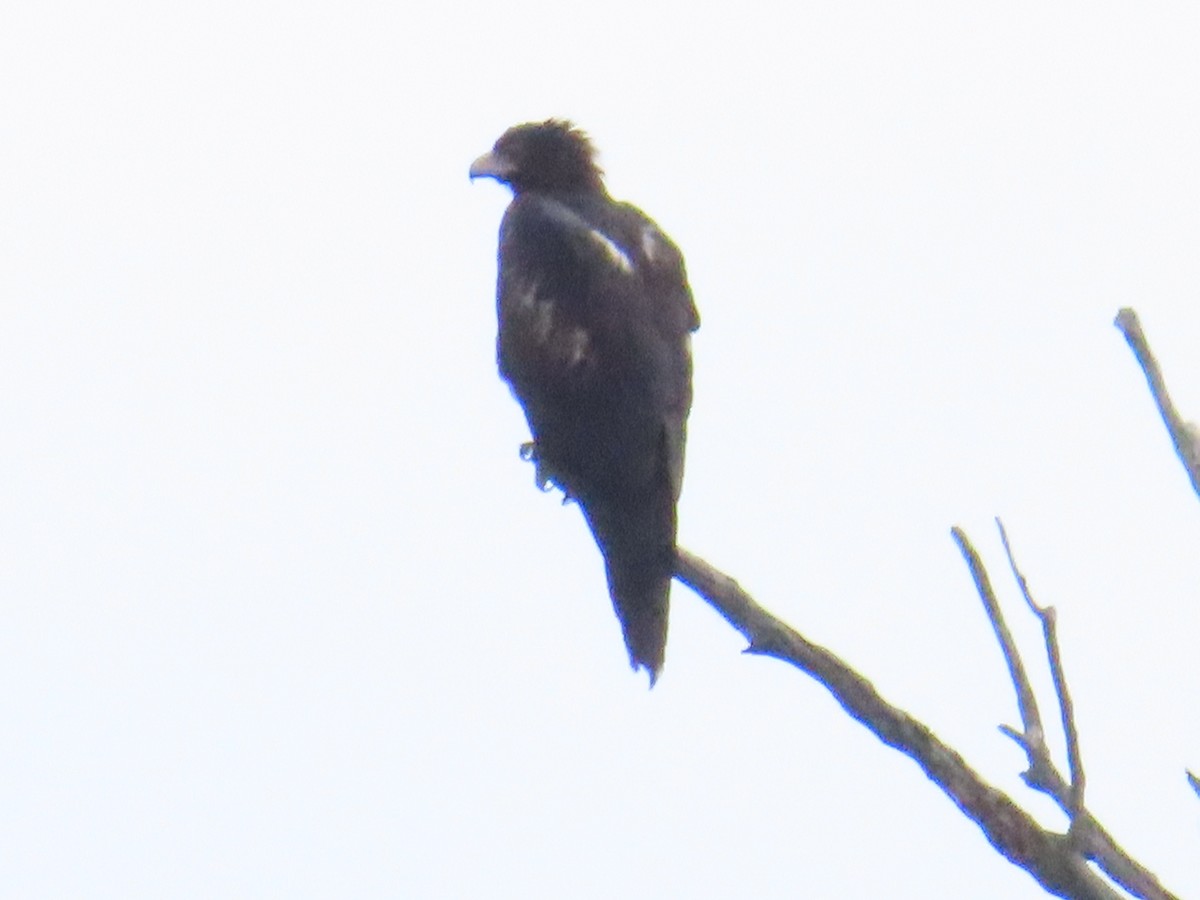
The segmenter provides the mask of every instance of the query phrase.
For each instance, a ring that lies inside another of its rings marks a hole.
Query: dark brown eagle
[[[690,333],[700,326],[680,251],[649,217],[633,206],[610,198],[588,137],[567,121],[551,120],[512,127],[470,167],[470,177],[491,177],[510,186],[514,195],[500,226],[498,297],[498,367],[525,411],[533,439],[528,452],[536,462],[538,485],[554,484],[579,504],[605,559],[609,589],[634,668],[647,668],[652,686],[664,662],[670,588],[676,560],[676,506],[683,476],[686,422],[692,398]]]

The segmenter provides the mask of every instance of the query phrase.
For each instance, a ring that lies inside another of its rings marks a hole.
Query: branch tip
[[[1016,743],[1027,752],[1029,751],[1029,746],[1025,737],[1021,732],[1014,728],[1005,724],[997,725],[998,730],[1007,737]]]
[[[1189,478],[1194,491],[1200,496],[1200,442],[1196,438],[1196,429],[1182,417],[1171,399],[1160,367],[1150,347],[1135,311],[1129,308],[1124,308],[1119,311],[1114,323],[1122,332],[1146,378],[1152,396],[1158,408],[1176,452]]]

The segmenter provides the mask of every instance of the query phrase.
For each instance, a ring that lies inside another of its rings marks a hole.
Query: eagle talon
[[[556,484],[552,473],[539,457],[535,440],[520,444],[519,455],[523,461],[532,462],[535,466],[535,486],[543,492],[550,492]]]
[[[520,445],[519,454],[523,461],[532,462],[535,466],[535,486],[543,492],[550,492],[556,488],[563,492],[563,505],[573,502],[575,498],[569,493],[561,479],[557,477],[557,473],[539,457],[536,441],[530,441]]]

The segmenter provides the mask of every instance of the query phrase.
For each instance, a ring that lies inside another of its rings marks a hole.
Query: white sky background
[[[688,590],[676,586],[666,671],[654,692],[629,671],[598,555],[577,511],[538,491],[517,453],[525,421],[493,369],[495,233],[508,194],[493,183],[468,185],[466,168],[510,123],[569,115],[594,134],[615,195],[643,206],[683,247],[702,316],[680,542],[736,577],[765,605],[850,661],[1046,823],[1064,823],[1017,778],[1024,759],[994,726],[1017,721],[1012,686],[948,528],[961,523],[983,551],[1038,682],[1049,691],[1036,623],[1023,616],[990,519],[1001,514],[1038,600],[1057,606],[1095,814],[1180,895],[1200,895],[1200,807],[1182,772],[1200,767],[1200,513],[1130,352],[1110,322],[1123,304],[1138,309],[1181,409],[1200,419],[1200,10],[1192,3],[1055,4],[835,3],[782,7],[517,4],[215,4],[25,4],[5,12],[0,44],[0,889],[2,897],[627,897],[1042,897],[907,759],[883,746],[807,678],[775,661],[740,656],[741,640]]]

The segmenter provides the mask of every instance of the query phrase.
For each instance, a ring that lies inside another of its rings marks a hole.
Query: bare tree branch
[[[954,528],[951,533],[966,561],[1003,654],[1015,691],[1023,727],[1001,726],[1001,731],[1021,747],[1030,765],[1022,777],[1030,787],[1051,797],[1071,822],[1065,834],[1046,829],[999,790],[991,786],[927,726],[885,700],[871,683],[830,651],[811,642],[756,603],[734,580],[680,547],[675,575],[716,609],[749,642],[747,652],[776,657],[810,675],[828,689],[845,710],[884,742],[911,757],[979,828],[1002,855],[1031,874],[1051,894],[1077,900],[1115,900],[1122,896],[1091,867],[1091,863],[1133,896],[1147,900],[1177,900],[1150,871],[1129,856],[1085,807],[1086,780],[1077,726],[1058,639],[1056,610],[1035,603],[1026,578],[1017,565],[1004,525],[996,520],[1011,572],[1030,611],[1040,619],[1067,751],[1069,780],[1056,768],[1048,746],[1035,693],[982,561],[962,529]],[[1184,421],[1170,400],[1163,378],[1133,309],[1122,309],[1115,320],[1137,358],[1195,492],[1200,496],[1200,430]],[[1200,778],[1188,771],[1189,784],[1200,795]]]
[[[1044,641],[1060,710],[1061,722],[1067,747],[1070,781],[1066,782],[1054,765],[1039,724],[1036,741],[1025,735],[1026,740],[1018,740],[1029,755],[1030,771],[1025,774],[1025,780],[1031,786],[1051,796],[1071,820],[1069,833],[1077,846],[1111,878],[1136,897],[1169,896],[1155,876],[1127,853],[1084,806],[1085,779],[1073,706],[1068,689],[1057,636],[1056,613],[1054,607],[1041,607],[1033,599],[1026,579],[1016,564],[1003,523],[997,518],[997,524],[1012,573],[1029,608],[1041,620]]]
[[[1122,896],[1086,864],[1087,853],[1073,833],[1063,834],[1045,829],[1001,791],[990,785],[925,725],[883,699],[871,683],[830,651],[811,642],[756,603],[735,581],[690,552],[679,548],[676,576],[713,606],[750,643],[746,651],[780,659],[811,675],[829,690],[846,711],[886,743],[911,757],[981,830],[996,849],[1009,860],[1027,870],[1050,894],[1077,900],[1116,900]],[[1174,900],[1174,896],[1154,883],[1134,896],[1163,900]],[[979,560],[961,530],[954,533],[964,551]],[[979,563],[977,581],[987,576]]]
[[[1190,479],[1194,491],[1200,496],[1200,431],[1181,416],[1171,400],[1160,368],[1149,346],[1136,312],[1130,308],[1124,308],[1119,311],[1114,323],[1122,332],[1140,364],[1178,455]]]

